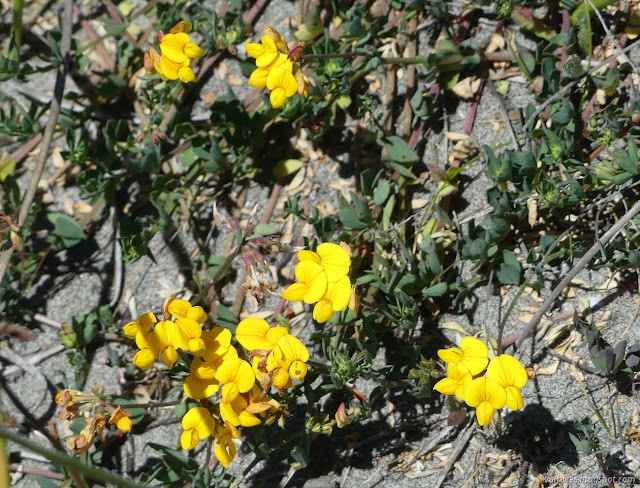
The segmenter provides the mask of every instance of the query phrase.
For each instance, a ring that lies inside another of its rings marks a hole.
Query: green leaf
[[[229,330],[234,334],[238,323],[238,319],[229,308],[223,305],[218,305],[218,318],[217,325],[225,328]]]
[[[637,162],[632,161],[627,152],[619,150],[614,153],[614,161],[617,166],[626,172],[632,175],[635,175],[637,171]]]
[[[344,206],[339,211],[339,218],[340,220],[346,228],[357,230],[365,228],[366,224],[361,221],[358,216],[356,212],[349,206]]]
[[[520,283],[520,276],[522,271],[522,267],[513,252],[507,250],[503,250],[503,263],[501,263],[500,267],[496,274],[497,277],[501,284],[506,285],[516,285]]]
[[[387,150],[387,159],[408,166],[420,160],[418,156],[409,145],[401,138],[397,136],[391,136],[385,141],[383,143]]]
[[[66,214],[58,213],[51,213],[46,216],[55,226],[52,234],[63,247],[72,247],[81,242],[84,237],[84,231],[81,225],[74,219]]]
[[[447,283],[442,282],[423,290],[422,295],[426,297],[438,297],[443,295],[447,292],[448,288]]]
[[[383,180],[377,187],[374,192],[373,196],[373,200],[376,205],[383,205],[384,201],[385,203],[391,191],[391,186],[387,180]]]

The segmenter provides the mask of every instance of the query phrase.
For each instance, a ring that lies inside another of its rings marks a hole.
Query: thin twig
[[[573,279],[591,260],[597,253],[600,247],[597,241],[574,266],[554,289],[550,295],[543,303],[527,325],[522,331],[520,336],[515,343],[516,350],[520,347],[522,343],[530,334],[547,310],[561,293],[564,288],[570,284]],[[636,202],[632,208],[619,219],[603,236],[601,240],[604,245],[612,240],[637,213],[640,212],[640,202]]]
[[[433,486],[435,488],[441,488],[454,464],[457,460],[463,451],[476,430],[476,424],[472,420],[462,433],[448,459],[446,464],[442,469],[438,478]]]
[[[29,186],[20,209],[17,224],[20,228],[25,224],[38,188],[38,183],[41,179],[51,144],[60,111],[69,64],[69,54],[71,46],[71,36],[73,24],[73,0],[66,0],[65,5],[62,29],[63,33],[60,46],[62,61],[57,72],[53,98],[51,104],[49,119],[46,125],[41,148]],[[0,282],[4,276],[7,270],[14,251],[13,247],[9,247],[0,257]]]

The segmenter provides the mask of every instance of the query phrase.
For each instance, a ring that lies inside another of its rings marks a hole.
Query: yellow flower
[[[328,282],[333,283],[338,281],[348,274],[351,264],[351,259],[345,248],[333,243],[321,243],[318,247],[316,252],[304,250],[298,252],[298,257],[301,262],[314,262],[320,265],[327,275]]]
[[[187,412],[182,419],[182,426],[184,430],[180,439],[182,448],[186,450],[192,450],[198,445],[200,441],[209,437],[216,429],[216,422],[209,411],[203,407],[195,407]]]
[[[183,82],[192,82],[196,80],[193,70],[189,67],[190,63],[189,59],[181,63],[176,63],[163,54],[159,54],[152,46],[149,51],[149,57],[154,69],[158,72],[163,79],[174,80],[180,79]],[[146,63],[145,66],[147,68]]]
[[[248,362],[238,358],[232,358],[223,362],[216,372],[215,379],[219,381],[223,385],[222,390],[222,397],[224,402],[229,403],[233,401],[240,393],[244,393],[250,390],[253,386],[255,382],[255,376],[252,367]]]
[[[278,54],[278,55],[271,64],[263,68],[259,68],[253,71],[250,77],[248,84],[256,88],[261,88],[267,86],[267,80],[272,69],[275,68],[282,68],[292,72],[292,63],[285,54]]]
[[[273,108],[278,108],[284,104],[288,98],[294,96],[298,91],[298,82],[290,70],[280,67],[270,69],[266,82],[267,89],[271,90],[270,99]]]
[[[235,456],[236,452],[236,448],[233,439],[239,439],[240,435],[236,428],[227,421],[224,426],[220,425],[216,427],[214,438],[215,438],[214,445],[214,453],[219,462],[226,468],[227,468]]]
[[[438,350],[438,356],[444,361],[449,364],[454,364],[462,366],[468,369],[472,376],[476,376],[484,370],[489,362],[488,357],[488,350],[486,345],[480,340],[470,337],[464,337],[460,343],[460,348],[456,348],[442,349]]]
[[[267,371],[274,372],[272,376],[274,386],[278,388],[285,388],[291,377],[298,380],[303,380],[307,372],[307,366],[305,363],[309,358],[309,352],[302,342],[298,339],[290,335],[286,335],[280,339],[267,359]]]
[[[109,424],[115,424],[121,430],[125,432],[130,432],[132,427],[132,422],[130,418],[130,414],[125,411],[119,404],[118,406],[113,412],[109,420]]]
[[[188,340],[183,333],[181,329],[176,323],[169,321],[160,321],[155,327],[152,332],[152,339],[153,349],[160,351],[163,362],[171,369],[177,360],[178,356],[177,349],[181,349],[187,351],[189,350],[189,344]]]
[[[180,64],[197,57],[202,57],[204,54],[203,50],[197,45],[192,42],[190,36],[184,32],[178,32],[176,33],[170,33],[163,36],[160,42],[160,47],[161,53],[173,62],[177,64]]]
[[[343,310],[349,305],[351,297],[351,284],[348,276],[345,276],[337,282],[328,284],[326,293],[316,304],[313,311],[313,318],[319,323],[323,323],[329,320],[335,312]]]
[[[176,324],[187,341],[188,346],[186,350],[198,355],[203,355],[206,349],[204,341],[201,337],[202,333],[202,329],[198,322],[195,320],[187,318],[177,318]]]
[[[463,401],[465,400],[465,390],[467,386],[472,380],[471,374],[470,374],[468,369],[462,366],[458,366],[455,364],[449,364],[447,368],[448,377],[442,379],[434,385],[434,389],[445,395],[454,395],[459,399]]]
[[[188,397],[194,399],[203,399],[208,398],[215,394],[219,389],[219,382],[214,378],[201,378],[198,374],[198,370],[202,367],[203,361],[199,358],[194,358],[190,367],[190,374],[185,379],[183,383],[183,390]]]
[[[486,374],[487,378],[495,380],[501,387],[505,389],[507,397],[506,401],[506,405],[513,410],[517,410],[523,407],[523,402],[522,395],[519,389],[526,385],[528,378],[527,372],[522,364],[515,358],[507,354],[494,357],[490,362]]]
[[[240,394],[232,402],[228,403],[223,401],[219,403],[221,417],[226,422],[228,422],[234,426],[251,427],[260,424],[260,419],[253,414],[246,411],[249,404],[248,394]]]
[[[288,49],[287,42],[279,32],[274,29],[270,27],[266,26],[265,29],[265,35],[271,38],[274,42],[278,51],[282,53],[287,53]]]
[[[145,331],[140,331],[136,334],[135,341],[136,339],[136,344],[140,350],[136,354],[133,360],[134,365],[142,369],[149,369],[154,364],[157,357],[161,351],[156,348],[153,339],[154,331],[143,332]]]
[[[306,303],[311,304],[316,302],[323,297],[327,289],[328,282],[327,275],[319,264],[312,261],[306,260],[299,262],[295,269],[295,274],[298,282],[291,285],[284,291],[282,295],[286,300],[293,301],[303,301]]]
[[[177,319],[182,318],[194,320],[199,324],[205,323],[208,319],[207,314],[201,306],[192,306],[188,301],[179,299],[171,299],[166,307],[166,311],[171,315]]]
[[[153,313],[149,312],[138,317],[137,321],[128,323],[124,326],[123,331],[126,337],[133,339],[135,339],[138,332],[149,332],[154,324],[158,322],[157,318]]]
[[[248,351],[260,350],[265,351],[271,351],[275,346],[279,339],[288,333],[287,329],[283,327],[271,327],[265,320],[255,317],[248,317],[240,322],[236,329],[236,338],[241,345]]]
[[[261,40],[261,44],[255,43],[251,43],[244,45],[248,55],[256,59],[256,66],[259,68],[263,68],[271,64],[278,56],[279,52],[275,42],[269,35],[264,35]]]
[[[473,380],[465,387],[465,402],[472,407],[476,407],[476,415],[480,425],[488,425],[491,421],[496,409],[500,409],[505,406],[507,397],[505,390],[493,379],[485,377],[481,377]]]

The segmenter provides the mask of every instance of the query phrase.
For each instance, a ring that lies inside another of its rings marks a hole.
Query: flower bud
[[[182,20],[172,27],[169,32],[173,34],[174,33],[186,33],[188,34],[191,30],[192,29],[192,25],[189,21],[185,20]]]

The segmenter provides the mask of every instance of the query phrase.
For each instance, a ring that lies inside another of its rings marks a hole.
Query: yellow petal
[[[327,274],[329,282],[335,282],[348,274],[351,263],[351,260],[348,254],[343,248],[336,244],[332,243],[323,243],[318,246],[317,253],[321,259],[321,265]],[[297,90],[297,81],[296,83],[296,92]]]
[[[298,360],[305,362],[309,359],[309,353],[307,349],[301,341],[293,336],[288,335],[281,338],[276,345],[272,354],[280,366],[281,367],[288,370],[292,362]]]
[[[460,348],[463,352],[463,358],[461,363],[468,368],[472,375],[476,375],[482,372],[486,367],[488,363],[488,350],[486,345],[478,339],[471,337],[464,337],[460,343]]]
[[[523,400],[522,395],[519,389],[513,386],[507,386],[505,389],[507,396],[506,405],[511,409],[515,411],[521,409],[523,406]]]
[[[265,54],[266,51],[264,46],[262,44],[258,43],[249,43],[244,46],[248,55],[254,58],[257,58]]]
[[[281,368],[277,368],[274,372],[272,376],[272,384],[277,388],[287,388],[292,384],[290,376],[287,370]]]
[[[445,395],[454,395],[458,386],[458,382],[454,378],[446,377],[439,381],[434,385],[433,389]]]
[[[303,298],[304,302],[310,304],[315,303],[323,297],[327,289],[327,276],[322,267],[311,261],[302,261],[295,267],[295,274],[298,281],[307,284],[308,288]]]
[[[150,349],[142,349],[136,354],[133,360],[133,364],[139,368],[144,370],[150,368],[154,363],[156,359],[157,355],[153,353]]]
[[[277,343],[281,338],[289,334],[289,331],[284,327],[273,327],[267,332],[266,337],[267,341],[272,344],[272,349]]]
[[[441,349],[437,351],[438,356],[446,363],[451,364],[456,364],[460,362],[463,357],[463,353],[461,349],[457,348],[450,348],[446,349]]]
[[[282,88],[274,88],[270,95],[270,101],[274,109],[283,106],[287,99],[285,92]]]
[[[167,347],[163,352],[161,356],[162,359],[169,369],[173,367],[178,358],[178,354],[175,348],[171,347]]]
[[[334,314],[334,310],[331,302],[325,299],[323,299],[318,301],[314,307],[313,312],[313,319],[320,323],[324,323],[328,321]]]
[[[269,351],[273,349],[273,344],[266,339],[267,334],[271,328],[269,324],[263,319],[255,317],[248,317],[240,322],[236,329],[236,338],[243,347],[249,351],[260,349],[268,350]]]
[[[188,397],[194,399],[201,399],[208,398],[215,394],[219,389],[219,383],[214,379],[202,379],[192,374],[191,374],[185,378],[183,385],[183,390]]]
[[[190,67],[186,66],[187,67],[180,67],[178,71],[178,76],[182,82],[187,83],[191,82],[195,82],[197,78],[196,77],[193,71]]]
[[[303,301],[309,287],[306,283],[294,283],[284,290],[282,296],[285,300],[292,301]]]
[[[165,56],[175,63],[179,64],[183,63],[189,59],[185,52],[185,47],[191,40],[189,35],[180,31],[179,33],[170,33],[165,35],[160,42],[160,49],[163,56]]]
[[[480,425],[484,426],[488,425],[491,421],[495,412],[495,409],[492,404],[486,401],[482,401],[477,407],[476,410],[476,414],[478,421]]]
[[[208,320],[208,316],[204,310],[201,306],[194,306],[189,309],[187,313],[187,318],[191,319],[195,321],[200,324],[204,323]]]
[[[167,308],[169,313],[173,316],[177,318],[186,318],[189,310],[193,307],[191,305],[188,301],[179,299],[173,299],[169,304]]]
[[[185,430],[181,435],[180,439],[181,445],[184,450],[191,450],[196,448],[200,440],[197,433],[194,429]]]
[[[137,334],[141,329],[139,324],[137,323],[139,322],[129,322],[124,326],[123,331],[124,335],[129,338],[131,339],[135,339]]]
[[[348,276],[345,276],[335,283],[329,283],[327,289],[326,296],[331,303],[334,311],[340,311],[344,309],[348,306],[351,296],[351,284]]]
[[[217,438],[214,444],[214,453],[219,462],[226,468],[227,468],[235,456],[236,452],[236,448],[232,441],[226,443],[223,441],[219,441]]]
[[[239,395],[239,391],[238,386],[235,382],[231,382],[223,385],[222,390],[222,397],[223,401],[229,403],[233,401]]]
[[[152,325],[158,322],[157,318],[153,313],[149,312],[138,317],[137,321],[143,331],[150,331]]]
[[[291,377],[297,380],[302,381],[306,375],[308,370],[307,364],[299,360],[295,360],[291,365],[289,369],[289,373]]]
[[[297,255],[300,262],[301,261],[311,261],[316,263],[320,265],[321,261],[320,256],[316,253],[312,251],[306,250],[300,250]]]
[[[507,396],[506,392],[496,381],[486,377],[481,377],[472,380],[466,387],[465,392],[465,401],[470,407],[475,407],[483,402],[488,402],[496,409],[502,408],[506,403]]]
[[[183,335],[187,340],[201,337],[202,333],[202,329],[199,323],[194,320],[187,318],[178,318],[175,323],[178,327]]]
[[[193,339],[189,339],[188,343],[189,347],[189,351],[194,354],[200,356],[204,354],[205,350],[205,345],[204,341],[200,338],[197,338]]]
[[[487,376],[495,380],[503,387],[512,386],[520,388],[524,387],[526,385],[528,378],[525,368],[517,359],[510,355],[506,354],[502,354],[502,355],[494,357],[487,368]]]
[[[249,80],[248,85],[257,88],[261,88],[266,86],[267,76],[268,78],[269,71],[265,69],[257,68],[259,69],[254,70],[250,76]]]
[[[227,403],[223,401],[219,402],[220,414],[224,422],[228,422],[235,426],[240,426],[240,420],[238,414],[234,408],[232,403]],[[241,399],[240,395],[236,400]]]
[[[192,58],[201,57],[204,55],[204,51],[197,45],[191,42],[190,42],[185,45],[184,51],[188,58]]]

